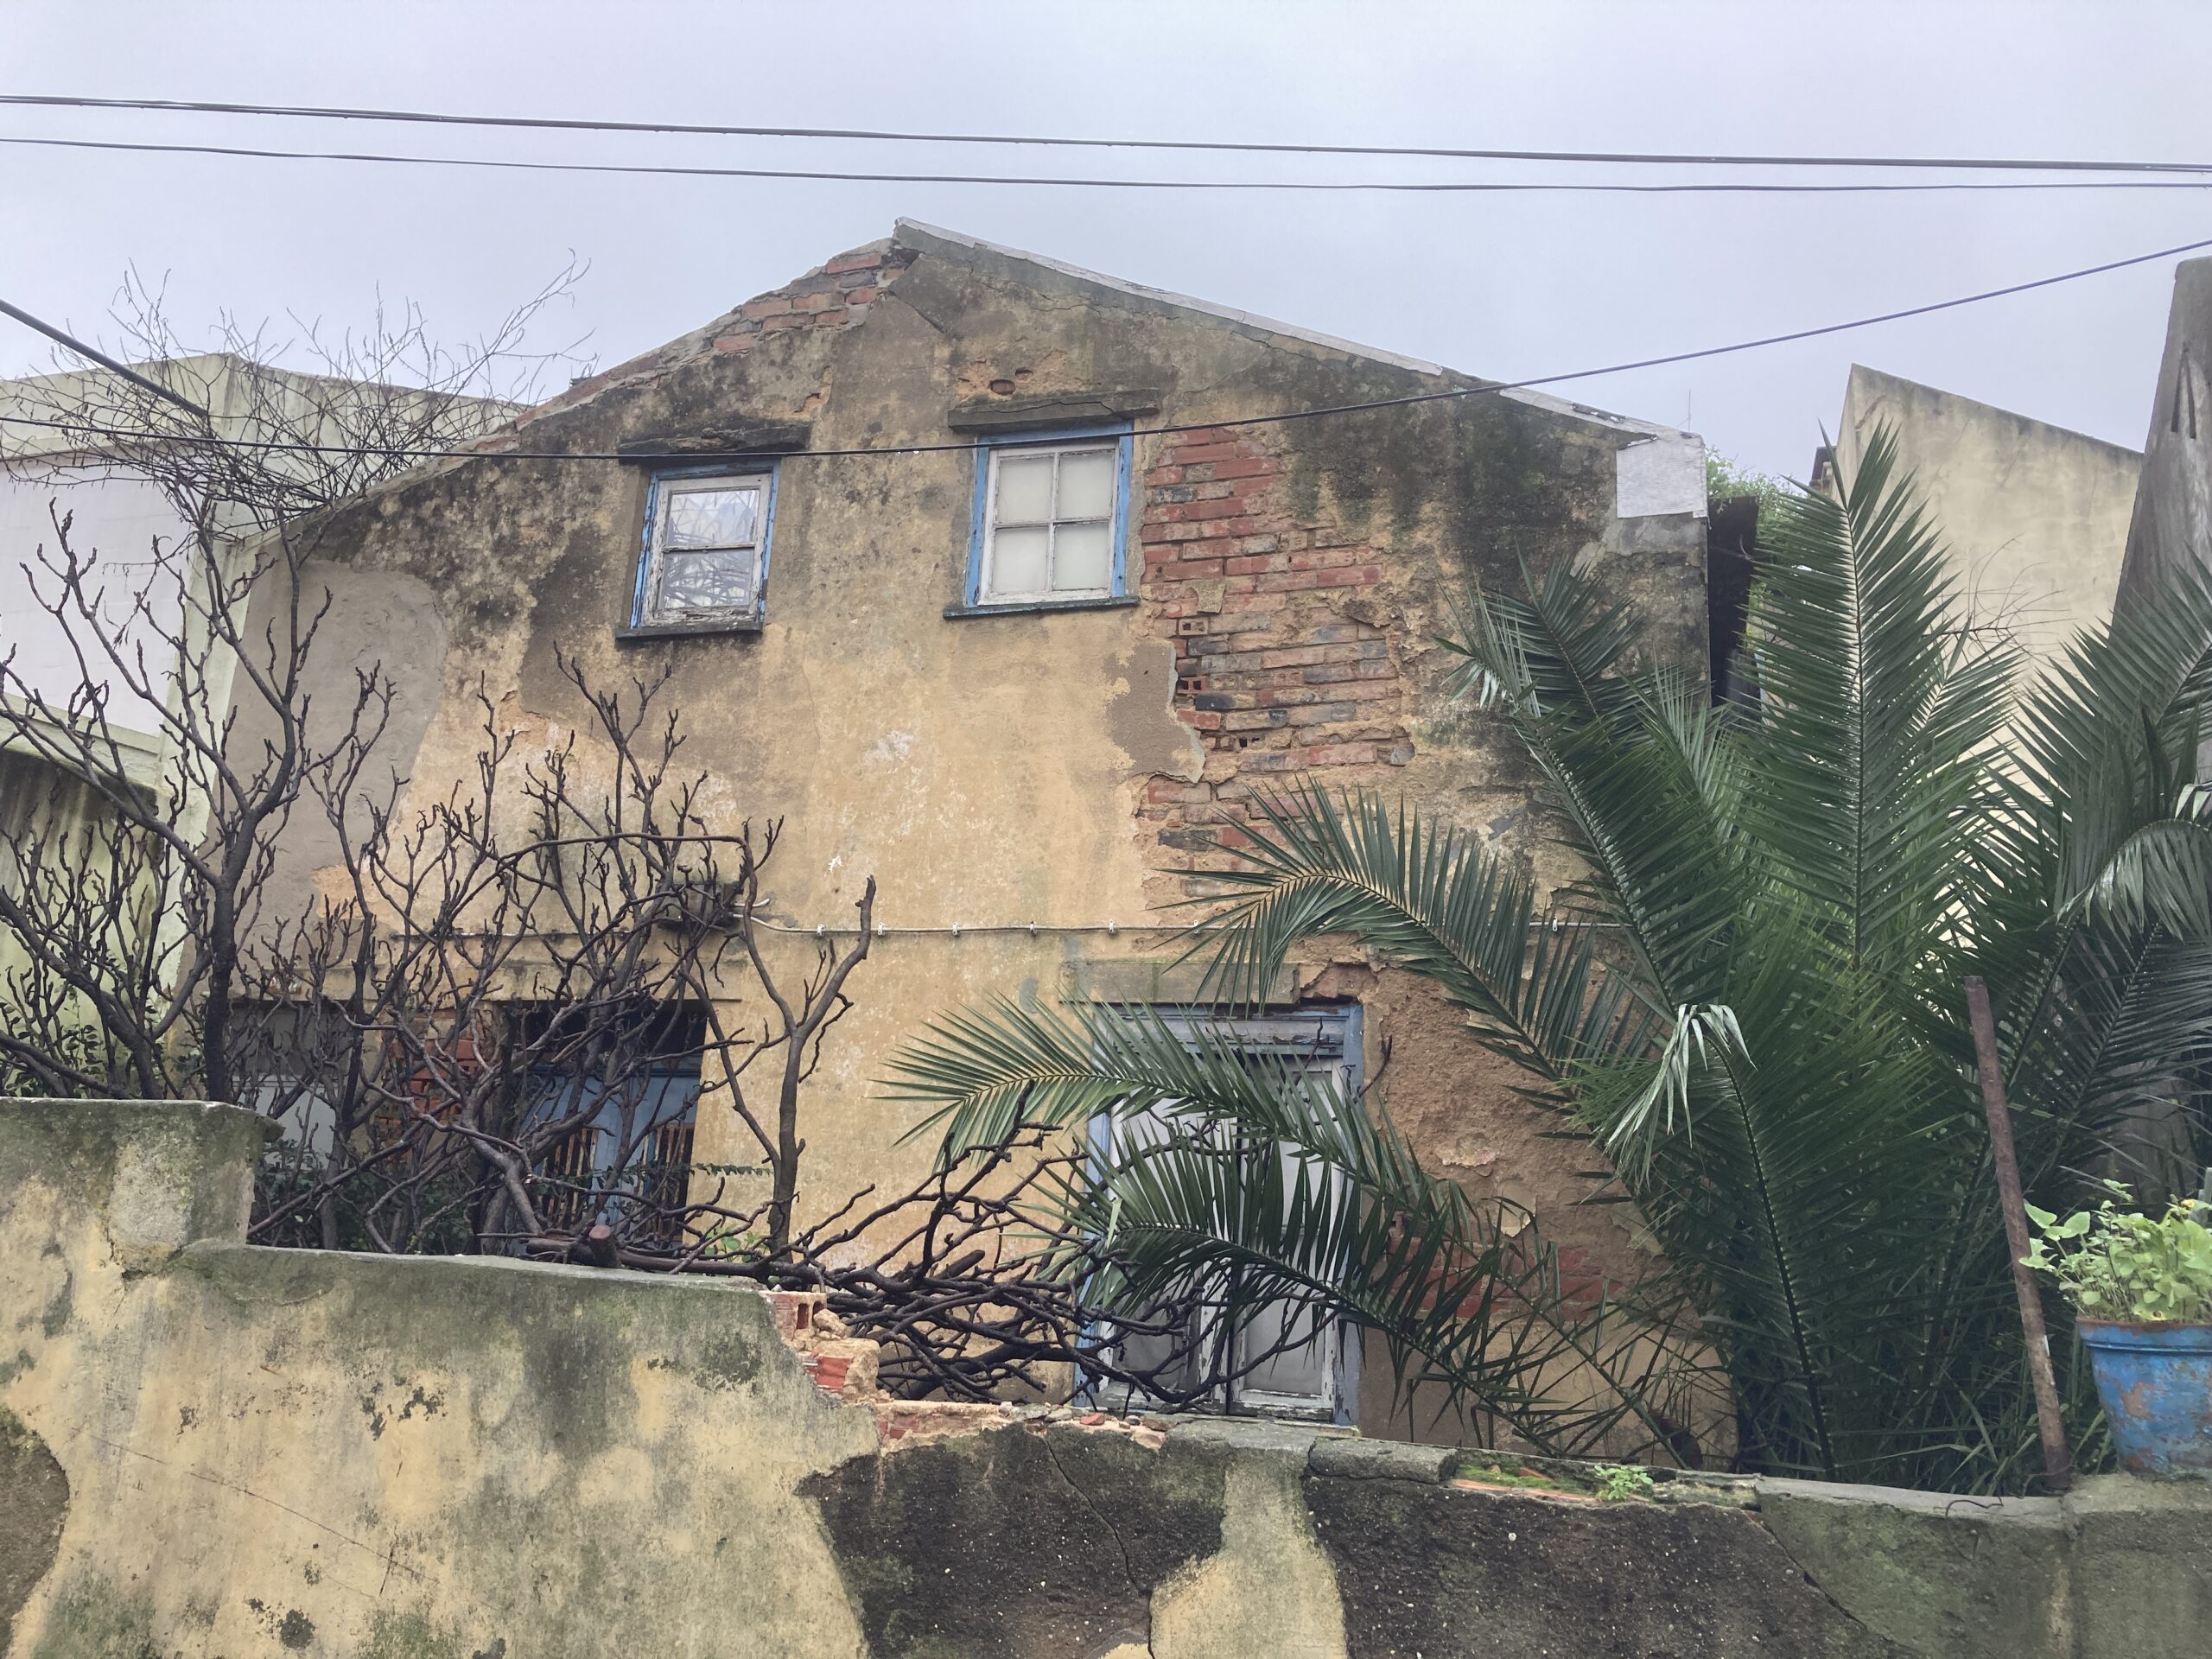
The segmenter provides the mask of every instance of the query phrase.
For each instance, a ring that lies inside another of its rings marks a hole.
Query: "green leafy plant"
[[[1597,1496],[1607,1503],[1648,1499],[1653,1495],[1655,1483],[1649,1471],[1639,1465],[1599,1464],[1592,1470]]]
[[[1785,480],[1738,465],[1731,459],[1708,449],[1706,457],[1707,495],[1716,499],[1751,494],[1759,499],[1762,521],[1780,510],[1781,505],[1797,493],[1795,486]]]
[[[2126,1186],[2107,1182],[2108,1196],[2093,1211],[2079,1211],[2062,1220],[2052,1212],[2029,1205],[2028,1216],[2038,1232],[2024,1262],[2054,1278],[2073,1306],[2088,1318],[2120,1321],[2200,1323],[2212,1321],[2212,1229],[2206,1225],[2207,1207],[2193,1199],[2179,1200],[2158,1217],[2123,1207],[2133,1202]]]

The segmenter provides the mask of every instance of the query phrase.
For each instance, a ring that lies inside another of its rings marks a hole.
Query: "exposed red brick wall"
[[[887,242],[843,253],[788,284],[750,300],[700,330],[575,384],[518,417],[515,427],[466,447],[482,452],[518,447],[522,431],[539,420],[576,407],[611,387],[651,381],[713,353],[744,354],[770,335],[802,329],[836,329],[856,326],[864,321],[870,303],[919,257],[917,250],[898,247]]]
[[[1329,786],[1383,781],[1414,755],[1397,646],[1372,602],[1382,578],[1383,556],[1359,532],[1317,513],[1311,523],[1294,518],[1286,500],[1285,463],[1262,437],[1219,429],[1176,435],[1146,475],[1139,529],[1147,615],[1175,641],[1178,655],[1174,709],[1198,734],[1208,755],[1200,783],[1155,779],[1139,810],[1158,836],[1162,867],[1187,873],[1179,884],[1185,892],[1205,890],[1203,872],[1235,866],[1255,787],[1281,786],[1305,774]]]
[[[717,325],[712,346],[718,352],[747,352],[764,335],[802,328],[834,328],[857,325],[864,318],[867,307],[918,255],[912,249],[871,248],[841,255],[792,283],[747,302]]]

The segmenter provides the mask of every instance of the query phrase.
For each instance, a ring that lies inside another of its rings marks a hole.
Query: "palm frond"
[[[1344,932],[1440,987],[1484,1043],[1541,1079],[1555,1083],[1579,1057],[1632,1050],[1645,1041],[1651,1016],[1600,956],[1598,934],[1586,927],[1551,926],[1535,914],[1534,880],[1525,871],[1457,831],[1437,828],[1413,811],[1395,811],[1378,796],[1356,792],[1337,799],[1312,788],[1256,798],[1264,822],[1249,827],[1245,869],[1221,873],[1220,880],[1249,893],[1211,915],[1192,950],[1219,936],[1206,981],[1210,992],[1233,1004],[1256,1005],[1300,939]]]
[[[2212,937],[2212,798],[2194,784],[2184,790],[2171,817],[2141,824],[2115,848],[2092,884],[2073,901],[2075,906],[2108,912],[2125,927],[2158,926],[2177,938],[2199,940]]]
[[[1505,1205],[1471,1206],[1452,1185],[1415,1179],[1382,1192],[1353,1182],[1290,1143],[1244,1135],[1227,1147],[1185,1136],[1137,1149],[1101,1177],[1090,1223],[1109,1237],[1120,1274],[1118,1305],[1134,1317],[1196,1282],[1216,1282],[1230,1331],[1249,1332],[1255,1320],[1287,1332],[1320,1331],[1331,1321],[1381,1336],[1400,1379],[1439,1388],[1534,1447],[1565,1456],[1593,1448],[1625,1422],[1640,1423],[1644,1443],[1662,1446],[1671,1428],[1663,1393],[1638,1371],[1649,1363],[1616,1340],[1605,1304],[1577,1300],[1527,1216]]]
[[[1680,1004],[1708,1001],[1725,936],[1741,905],[1740,864],[1730,830],[1736,777],[1727,717],[1699,705],[1683,677],[1662,672],[1637,676],[1607,673],[1623,656],[1619,620],[1598,577],[1562,563],[1549,572],[1538,598],[1516,612],[1497,599],[1479,595],[1466,636],[1452,645],[1469,662],[1469,672],[1544,778],[1544,800],[1565,823],[1563,840],[1592,872],[1573,891],[1598,918],[1621,928],[1630,952],[1641,957],[1638,991],[1656,1016]]]
[[[1631,606],[1563,561],[1552,565],[1541,585],[1529,582],[1526,600],[1475,588],[1457,607],[1458,637],[1444,636],[1437,643],[1463,659],[1454,675],[1454,690],[1471,694],[1483,707],[1509,707],[1527,716],[1564,719],[1577,723],[1605,718],[1615,710],[1631,683],[1616,671],[1636,642],[1637,625]]]
[[[1327,1318],[1377,1332],[1407,1377],[1440,1387],[1535,1442],[1586,1450],[1624,1418],[1642,1421],[1651,1437],[1669,1432],[1656,1398],[1665,1388],[1637,1377],[1649,1353],[1609,1340],[1606,1308],[1578,1299],[1525,1217],[1475,1206],[1454,1183],[1429,1175],[1378,1107],[1312,1068],[1300,1053],[1252,1053],[1230,1028],[1208,1021],[1170,1022],[1151,1011],[1091,1005],[1056,1011],[1003,1003],[944,1019],[897,1058],[892,1094],[931,1108],[919,1129],[940,1128],[948,1163],[1018,1122],[1084,1132],[1102,1121],[1149,1128],[1101,1136],[1090,1172],[1062,1190],[1052,1227],[1096,1238],[1114,1264],[1111,1279],[1090,1288],[1096,1304],[1135,1317],[1207,1278],[1236,1280],[1225,1317]],[[1614,1383],[1592,1401],[1589,1367]]]
[[[1683,1136],[1693,1137],[1692,1104],[1694,1080],[1725,1060],[1746,1066],[1753,1065],[1734,1011],[1725,1005],[1711,1004],[1678,1008],[1674,1027],[1655,1058],[1635,1072],[1649,1072],[1649,1078],[1616,1110],[1604,1110],[1602,1121],[1592,1121],[1600,1141],[1626,1174],[1635,1178],[1648,1172],[1654,1142],[1675,1133],[1678,1114]]]
[[[1897,954],[1917,950],[1925,918],[1941,912],[1972,822],[1969,808],[1982,766],[1978,754],[2005,726],[2016,654],[2005,643],[1980,644],[1967,631],[1941,541],[1920,507],[1910,478],[1897,474],[1895,435],[1883,428],[1874,433],[1840,502],[1814,494],[1791,498],[1759,535],[1768,553],[1757,586],[1745,645],[1758,660],[1763,711],[1745,761],[1760,782],[1745,801],[1746,824],[1775,861],[1775,875],[1829,910],[1849,960],[1903,965]]]

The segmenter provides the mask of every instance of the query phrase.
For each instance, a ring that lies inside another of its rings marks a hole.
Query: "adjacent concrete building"
[[[2005,632],[2037,659],[2059,654],[2076,631],[2109,618],[2117,588],[2142,456],[2125,448],[1860,365],[1851,370],[1835,442],[1835,458],[1849,475],[1876,428],[1886,425],[1896,434],[1901,467],[1916,476],[1928,512],[1947,542],[1971,626]]]
[[[106,439],[52,423],[65,408],[98,410],[115,402],[105,370],[41,376],[0,384],[0,653],[32,694],[61,710],[87,694],[102,698],[130,782],[150,786],[160,771],[162,709],[127,684],[115,664],[92,650],[82,659],[67,631],[48,611],[61,590],[56,570],[64,523],[72,548],[99,556],[91,597],[127,655],[142,655],[149,678],[166,685],[175,668],[174,643],[181,617],[181,595],[156,556],[156,543],[174,550],[194,537],[189,513],[153,480],[124,462]],[[98,810],[89,787],[0,740],[0,828]],[[213,355],[158,366],[184,395],[207,398],[210,410],[220,408],[232,371],[231,359]],[[146,610],[134,618],[130,608],[143,595]]]
[[[559,658],[604,686],[664,675],[723,817],[785,820],[772,912],[791,951],[811,953],[815,930],[849,928],[865,878],[880,881],[879,939],[808,1094],[806,1195],[817,1207],[920,1172],[931,1152],[880,1089],[893,1051],[940,1010],[1000,995],[1184,1007],[1197,986],[1169,943],[1184,901],[1235,857],[1257,791],[1297,780],[1374,787],[1487,836],[1511,841],[1529,828],[1531,776],[1449,683],[1453,658],[1433,642],[1471,582],[1512,588],[1562,558],[1598,568],[1637,608],[1647,654],[1697,664],[1706,650],[1702,446],[1694,435],[1533,394],[908,222],[848,254],[531,411],[504,435],[348,505],[318,532],[340,634],[371,640],[399,683],[392,761],[420,802],[468,775],[481,739],[480,690],[526,743],[590,728]],[[1346,951],[1307,950],[1282,1001],[1319,1027],[1346,1072],[1370,1075],[1389,1051],[1388,1104],[1433,1168],[1534,1208],[1580,1272],[1637,1273],[1636,1226],[1622,1208],[1579,1208],[1592,1155],[1522,1103],[1437,996]],[[699,1160],[747,1160],[736,1122],[697,1125]],[[1313,1380],[1316,1408],[1351,1413],[1347,1367]],[[350,685],[357,657],[327,666]]]
[[[2152,403],[2139,491],[2134,498],[2120,587],[2122,597],[2142,590],[2175,566],[2212,566],[2212,257],[2183,262],[2177,267],[2168,331]]]

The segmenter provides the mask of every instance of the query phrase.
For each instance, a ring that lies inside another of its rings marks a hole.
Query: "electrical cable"
[[[11,318],[142,388],[164,398],[205,421],[210,417],[207,410],[56,327],[4,301],[0,301],[0,315]]]
[[[1808,184],[1777,182],[1580,183],[1542,181],[1433,181],[1203,180],[883,172],[638,163],[564,162],[16,136],[0,136],[0,145],[75,150],[397,165],[540,173],[836,182],[1026,187],[1191,192],[1379,193],[1426,194],[1850,194],[1999,191],[2192,191],[2212,188],[2212,177],[2192,180],[2121,180]]]
[[[873,938],[931,936],[957,939],[969,935],[1008,934],[1027,936],[1140,933],[1192,934],[1226,931],[1226,923],[1163,921],[1126,924],[1109,921],[1092,924],[1060,924],[1033,922],[967,925],[892,925],[876,922],[868,931]],[[753,925],[776,933],[820,938],[857,935],[862,931],[855,924],[818,924],[782,923],[755,914]],[[1533,918],[1525,925],[1528,931],[1560,932],[1613,930],[1626,926],[1621,922],[1554,916]]]
[[[1130,436],[1167,435],[1283,424],[1310,419],[1486,396],[1724,356],[1928,315],[2212,248],[2210,238],[1946,300],[1725,345],[1680,352],[1586,369],[1398,397],[1272,413],[1128,429]],[[391,450],[390,459],[578,461],[638,464],[710,461],[726,457],[696,452],[534,451],[465,448],[448,450]],[[969,442],[778,452],[779,461],[979,452],[1005,447],[1003,443]],[[88,423],[0,414],[0,422],[133,441],[179,441],[179,435],[100,427]],[[356,447],[279,441],[194,436],[189,441],[205,446],[302,454],[351,454]]]
[[[205,114],[551,130],[576,130],[683,136],[1146,150],[1196,153],[1400,157],[1583,164],[1893,169],[2131,172],[2212,174],[2212,162],[1967,157],[1858,156],[1587,151],[927,132],[887,130],[779,127],[460,114],[374,108],[265,105],[222,101],[93,98],[66,95],[0,94],[0,105]]]

